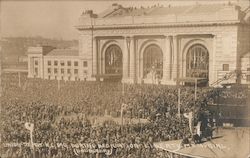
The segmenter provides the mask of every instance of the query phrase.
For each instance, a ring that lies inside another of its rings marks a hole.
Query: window
[[[143,73],[144,77],[149,79],[156,78],[160,79],[162,78],[163,70],[163,54],[161,48],[156,45],[152,44],[147,47],[146,48],[143,55]]]
[[[51,66],[51,61],[48,61],[48,65]]]
[[[70,66],[71,66],[71,61],[67,61],[67,65]]]
[[[64,69],[61,69],[61,74],[64,74]]]
[[[74,63],[74,66],[78,66],[78,62],[76,60]]]
[[[35,75],[39,74],[38,73],[38,68],[35,68]]]
[[[223,64],[223,71],[229,71],[229,64]]]
[[[54,73],[57,74],[58,70],[57,72],[57,68],[54,68]]]
[[[54,65],[57,66],[58,65],[58,61],[54,61]]]
[[[203,78],[208,79],[209,73],[209,55],[208,51],[205,46],[204,46],[200,44],[195,44],[189,48],[186,57],[186,77]]]
[[[61,66],[64,66],[64,61],[60,61]]]
[[[105,73],[108,74],[122,74],[122,52],[119,46],[116,45],[112,45],[108,47],[105,53]]]
[[[35,65],[38,65],[38,61],[36,59],[35,61]]]
[[[70,74],[71,74],[71,69],[67,69],[67,73]]]
[[[250,75],[245,76],[247,77],[247,82],[250,82]]]
[[[48,69],[48,73],[50,74],[51,73],[51,69],[49,67]]]
[[[84,61],[83,64],[84,67],[87,67],[88,65],[87,61]]]
[[[74,74],[78,74],[78,69],[74,69]]]

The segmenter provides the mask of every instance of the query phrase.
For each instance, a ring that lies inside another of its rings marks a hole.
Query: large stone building
[[[190,79],[196,78],[204,80],[210,85],[214,85],[218,80],[227,79],[221,82],[236,82],[236,76],[243,76],[238,78],[238,81],[242,83],[249,83],[250,79],[250,8],[243,10],[238,6],[230,4],[219,4],[184,6],[175,7],[171,6],[165,7],[161,6],[157,6],[145,8],[126,8],[117,4],[113,4],[110,8],[99,14],[95,14],[90,10],[83,13],[79,19],[79,23],[76,27],[79,31],[79,50],[62,50],[49,47],[30,48],[28,51],[29,63],[29,77],[37,77],[47,79],[80,80],[89,80],[93,81],[100,80],[119,79],[123,82],[128,83],[146,83],[169,84],[176,84],[178,80],[183,78]]]

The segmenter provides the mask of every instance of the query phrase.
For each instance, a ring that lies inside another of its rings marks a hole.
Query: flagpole
[[[178,87],[178,116],[180,119],[180,87]],[[179,86],[179,85],[178,84],[178,86]]]
[[[0,45],[0,98],[2,95],[2,50]],[[0,107],[0,112],[1,110],[1,106]],[[0,104],[1,105],[1,102]]]
[[[178,92],[178,101],[177,102],[178,106],[177,104],[178,108],[177,106],[178,110],[178,116],[180,119],[180,83],[179,78],[177,82]]]
[[[35,158],[35,151],[33,138],[34,124],[32,123],[26,122],[24,125],[27,130],[29,130],[30,134],[30,147],[33,152],[32,151],[33,154],[33,158]]]
[[[121,126],[123,130],[123,106],[122,108],[123,104],[121,107]]]
[[[35,158],[35,151],[33,137],[33,130],[31,130],[30,133],[30,138],[31,144],[31,148],[33,151],[33,158]]]
[[[3,93],[2,88],[2,50],[0,45],[0,99],[2,96],[2,91]],[[1,110],[2,107],[2,103],[0,100],[0,115],[1,113],[2,108]],[[3,137],[0,136],[0,146],[2,146],[2,139],[1,138]],[[1,151],[0,154],[2,153]]]
[[[20,88],[21,86],[21,79],[20,72],[18,72],[18,84]]]
[[[2,92],[3,89],[2,88],[2,70],[3,72],[2,67],[2,48],[0,45],[0,97],[2,97],[3,90]],[[1,101],[0,103],[0,113],[1,111]]]

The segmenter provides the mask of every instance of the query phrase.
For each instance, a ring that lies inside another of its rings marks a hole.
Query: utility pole
[[[2,95],[2,50],[0,45],[0,98]],[[1,108],[0,110],[1,112]]]
[[[2,53],[1,44],[0,46],[0,99],[1,99],[2,95]],[[1,102],[2,104],[1,100],[0,101],[0,117],[2,113],[1,109],[2,111],[2,107]],[[2,138],[1,140],[2,136],[0,133],[0,144],[2,147]],[[0,154],[2,154],[2,151],[0,151]],[[2,130],[0,130],[1,134],[2,132]]]

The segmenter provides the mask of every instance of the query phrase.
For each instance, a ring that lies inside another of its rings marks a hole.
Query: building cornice
[[[74,26],[79,30],[84,30],[101,29],[126,29],[143,28],[154,28],[171,27],[185,27],[202,26],[217,26],[234,25],[241,24],[243,23],[239,20],[235,20],[233,21],[227,21],[213,22],[215,21],[207,22],[194,22],[190,23],[186,22],[180,23],[174,23],[156,24],[128,24],[110,25],[82,25]]]

